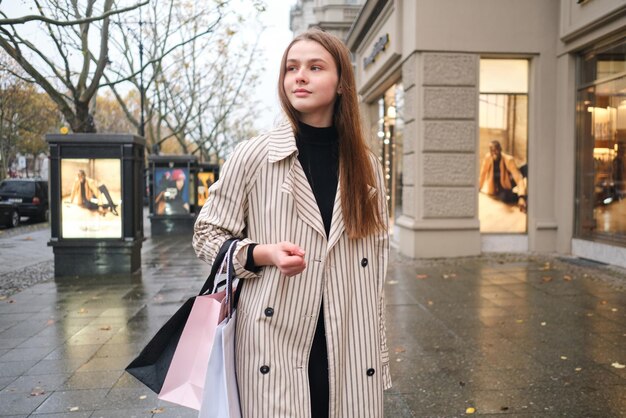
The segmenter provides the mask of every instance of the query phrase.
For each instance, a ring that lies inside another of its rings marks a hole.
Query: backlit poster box
[[[60,178],[61,186],[61,237],[66,238],[122,238],[121,163],[120,159],[98,158],[63,158],[61,162]]]
[[[50,189],[50,240],[48,244],[54,251],[54,277],[88,277],[115,274],[134,274],[141,269],[141,249],[144,238],[143,211],[145,139],[136,135],[124,134],[75,133],[71,134],[47,134],[46,139],[50,147]]]

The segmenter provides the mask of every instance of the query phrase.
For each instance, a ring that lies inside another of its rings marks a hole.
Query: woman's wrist
[[[255,266],[265,266],[274,264],[272,257],[273,249],[273,244],[258,244],[253,248],[252,255]]]

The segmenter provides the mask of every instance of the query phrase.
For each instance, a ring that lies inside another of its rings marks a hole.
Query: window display
[[[525,233],[527,226],[528,191],[527,187],[528,169],[527,158],[528,136],[528,59],[481,59],[480,66],[479,144],[480,166],[478,183],[480,231],[484,233]]]
[[[626,245],[626,173],[624,165],[626,150],[626,39],[616,44],[599,50],[592,50],[582,55],[579,61],[580,65],[577,107],[577,130],[578,144],[576,233],[578,237]]]
[[[376,129],[379,142],[379,158],[384,170],[389,208],[390,225],[392,229],[396,219],[402,214],[402,177],[403,173],[402,164],[403,157],[404,99],[404,91],[401,82],[390,87],[378,101],[378,117]]]

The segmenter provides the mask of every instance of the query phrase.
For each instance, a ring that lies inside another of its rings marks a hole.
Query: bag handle
[[[240,240],[236,238],[230,238],[223,243],[212,265],[210,273],[200,291],[198,295],[203,295],[214,287],[215,278],[219,271],[221,271],[224,260],[227,254],[231,248],[232,244],[237,242]],[[234,253],[234,245],[232,249]]]
[[[236,246],[237,240],[236,242],[231,243],[224,261],[227,265],[226,266],[226,271],[227,275],[226,282],[226,295],[227,315],[226,317],[229,321],[232,316],[234,309],[233,287],[234,273],[235,271],[233,263],[233,257]]]

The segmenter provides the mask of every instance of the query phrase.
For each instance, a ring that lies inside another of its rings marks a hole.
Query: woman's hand
[[[306,267],[306,262],[304,258],[305,251],[295,244],[286,241],[274,244],[260,244],[255,247],[253,251],[254,262],[256,266],[274,265],[284,274],[288,276],[293,276],[301,273]]]

